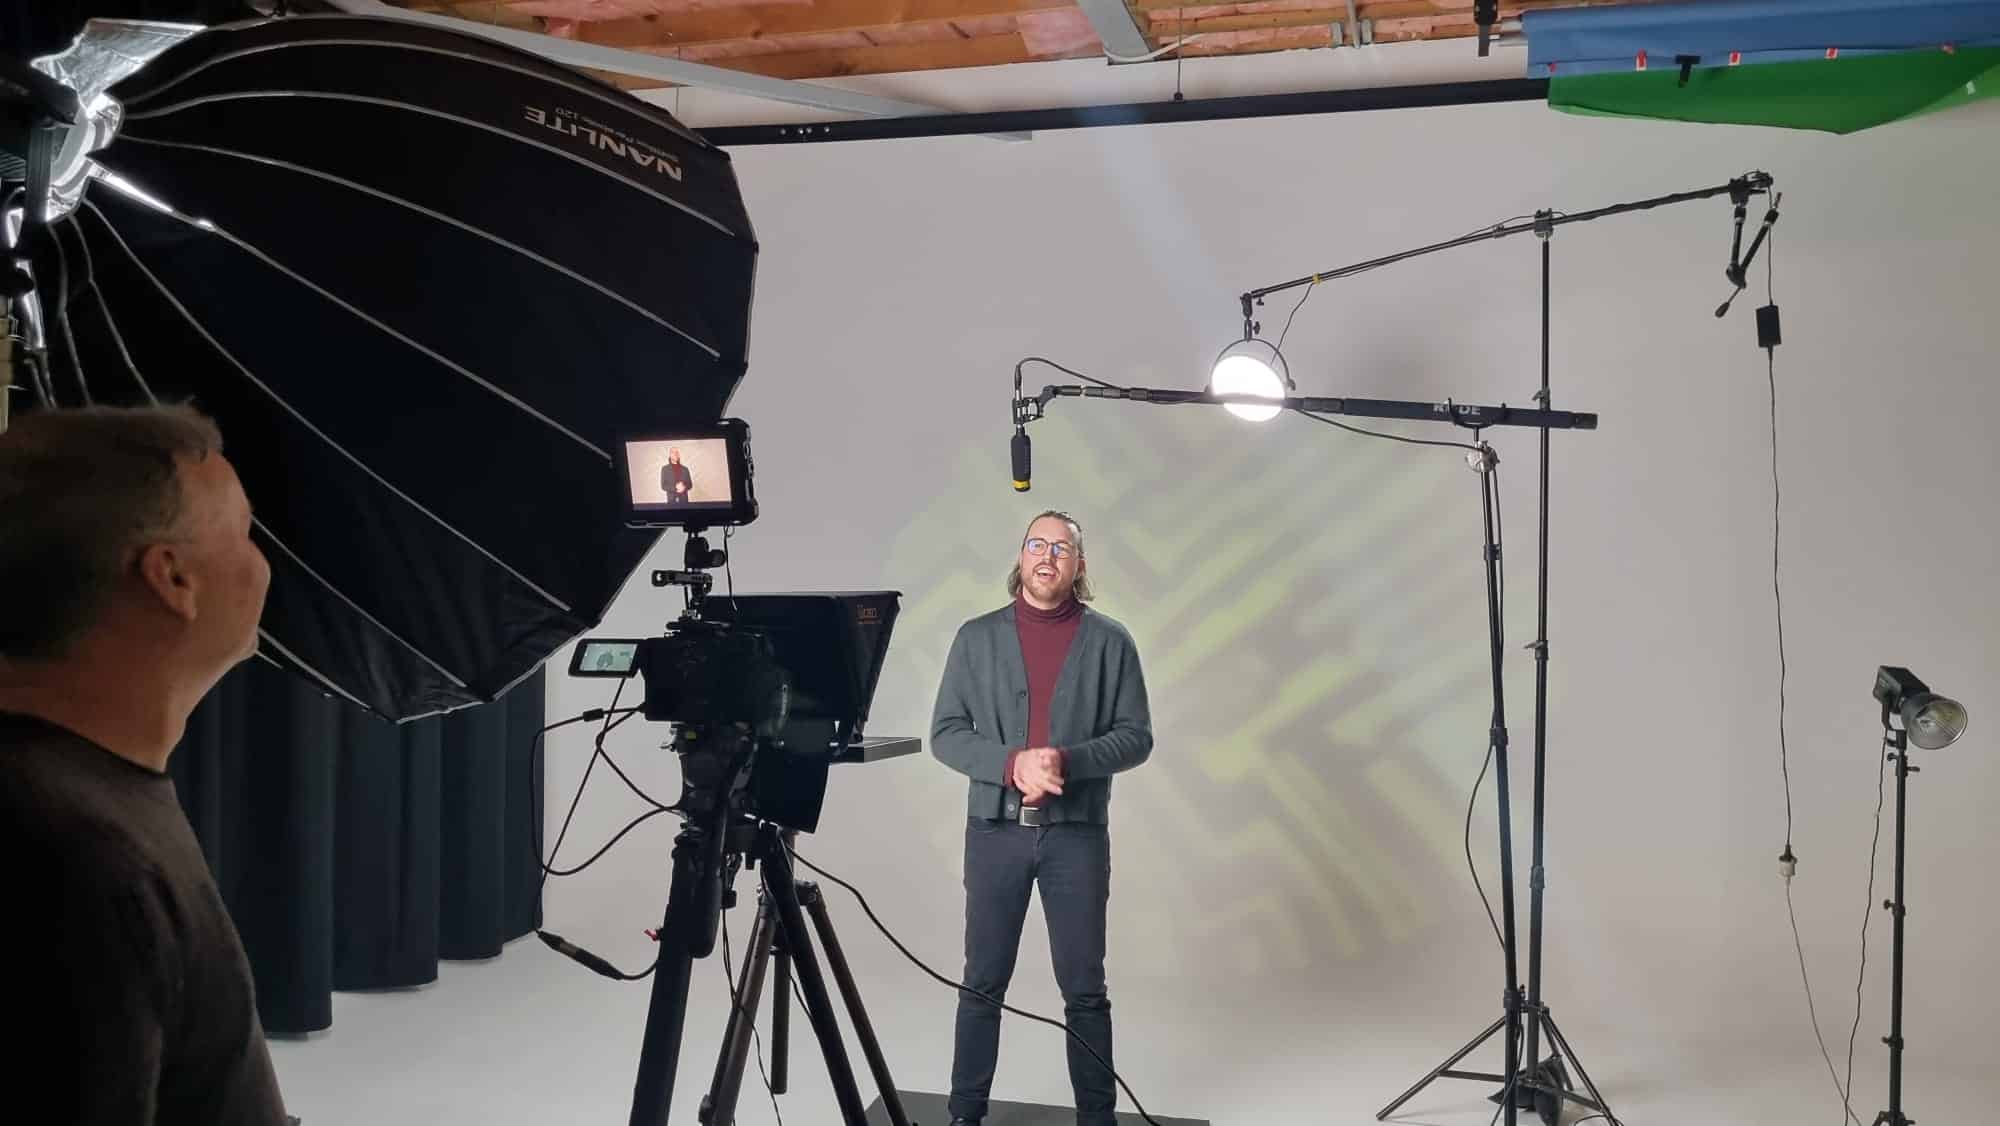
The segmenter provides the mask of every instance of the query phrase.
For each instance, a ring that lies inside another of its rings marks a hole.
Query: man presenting
[[[661,468],[661,489],[667,493],[668,503],[689,503],[692,485],[690,471],[682,464],[680,452],[677,447],[669,450],[669,461]]]
[[[1108,821],[1111,775],[1145,762],[1153,744],[1146,690],[1135,644],[1121,624],[1084,606],[1090,597],[1080,525],[1065,513],[1050,511],[1031,521],[1007,584],[1014,604],[965,622],[950,648],[934,712],[931,750],[941,761],[970,778],[964,860],[966,898],[965,971],[957,1008],[950,1110],[953,1126],[975,1126],[985,1116],[997,1060],[1001,1011],[978,994],[1002,1001],[1014,968],[1030,893],[1039,885],[1056,975],[1072,1037],[1067,1056],[1079,1126],[1111,1126],[1115,1121],[1111,1021],[1104,967],[1110,864]]]
[[[187,408],[49,410],[22,418],[0,437],[0,854],[9,858],[8,923],[0,928],[0,962],[11,968],[5,1012],[20,1034],[0,1062],[7,1121],[115,1126],[283,1126],[285,1115],[256,1009],[250,966],[165,769],[191,712],[227,669],[252,655],[271,570],[250,537],[251,509],[211,422]]]

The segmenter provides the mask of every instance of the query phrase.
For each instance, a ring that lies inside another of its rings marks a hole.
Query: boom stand
[[[1498,1095],[1508,1126],[1515,1126],[1519,1106],[1537,1107],[1552,1124],[1566,1099],[1605,1116],[1611,1126],[1620,1126],[1554,1020],[1541,995],[1546,792],[1547,636],[1549,508],[1549,429],[1596,427],[1596,416],[1553,410],[1550,388],[1550,244],[1555,227],[1727,194],[1734,205],[1735,224],[1730,261],[1724,272],[1736,292],[1743,290],[1749,266],[1779,216],[1775,194],[1747,253],[1739,253],[1748,199],[1771,191],[1773,180],[1766,172],[1752,172],[1722,185],[1570,214],[1540,211],[1529,221],[1500,224],[1466,236],[1314,274],[1240,295],[1245,339],[1256,335],[1255,308],[1271,295],[1348,276],[1431,253],[1531,232],[1541,241],[1541,381],[1536,410],[1332,398],[1288,397],[1283,400],[1206,392],[1073,385],[1045,387],[1038,397],[1016,400],[1016,422],[1032,421],[1056,397],[1116,398],[1161,403],[1249,404],[1368,417],[1451,422],[1475,429],[1492,425],[1525,425],[1540,429],[1537,638],[1531,645],[1536,663],[1531,893],[1526,996],[1518,983],[1505,726],[1499,670],[1500,638],[1495,577],[1500,552],[1491,523],[1492,491],[1486,486],[1489,621],[1494,667],[1494,700],[1491,739],[1498,788],[1504,949],[1507,977],[1501,1017],[1376,1115],[1383,1120],[1439,1077],[1503,1083]],[[1503,1071],[1500,1075],[1454,1070],[1456,1064],[1502,1029],[1508,1033]],[[1542,1035],[1561,1053],[1523,1077],[1521,1060],[1536,1060]],[[1589,1092],[1588,1098],[1568,1090],[1565,1059]],[[1492,451],[1483,447],[1477,470],[1491,479]]]

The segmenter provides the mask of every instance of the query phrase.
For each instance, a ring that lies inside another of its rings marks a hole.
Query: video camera
[[[642,717],[678,725],[676,751],[743,758],[744,762],[700,763],[684,759],[685,803],[742,798],[745,812],[799,831],[814,831],[823,802],[827,767],[837,761],[862,761],[882,755],[862,735],[899,606],[899,591],[712,596],[712,570],[728,562],[698,534],[707,527],[745,525],[757,517],[747,425],[736,419],[713,423],[677,427],[622,441],[620,461],[629,524],[648,527],[682,527],[689,533],[683,569],[653,572],[654,586],[680,585],[691,591],[686,612],[654,638],[585,638],[574,649],[569,673],[576,677],[643,678]],[[729,787],[732,766],[746,767],[739,787]]]
[[[789,838],[818,827],[830,764],[895,758],[921,749],[916,739],[866,739],[863,732],[902,595],[896,591],[712,596],[712,570],[729,562],[699,534],[707,528],[740,526],[756,519],[747,425],[727,419],[625,440],[618,457],[630,526],[685,528],[684,569],[653,572],[654,587],[681,586],[690,592],[685,611],[656,638],[584,638],[576,645],[569,672],[575,677],[642,678],[644,718],[676,724],[672,746],[681,761],[682,790],[669,891],[633,1102],[632,1126],[665,1126],[685,1023],[690,960],[708,957],[739,866],[759,870],[759,906],[715,1079],[701,1121],[730,1122],[764,967],[775,956],[794,967],[847,1125],[865,1126],[867,1120],[807,928],[807,912],[826,946],[830,970],[855,1021],[893,1123],[908,1126],[816,887],[793,878]],[[544,941],[589,965],[583,955],[544,935]],[[781,1029],[788,994],[773,994]]]

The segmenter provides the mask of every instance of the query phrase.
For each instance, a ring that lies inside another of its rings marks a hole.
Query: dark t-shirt
[[[257,1012],[248,960],[168,776],[131,763],[70,732],[31,718],[0,714],[0,854],[7,862],[6,918],[0,925],[0,964],[8,969],[0,994],[15,1046],[0,1054],[0,1102],[23,1123],[284,1126],[286,1118]]]

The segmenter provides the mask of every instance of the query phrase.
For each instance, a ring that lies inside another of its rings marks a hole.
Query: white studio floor
[[[437,984],[419,990],[335,996],[335,1027],[306,1041],[278,1041],[272,1048],[290,1111],[306,1124],[529,1126],[625,1122],[647,997],[645,986],[618,986],[591,976],[527,938],[490,963],[447,963]],[[1452,991],[1470,980],[1461,959],[1428,962],[1433,972],[1371,987],[1367,996],[1259,1014],[1229,1013],[1225,1002],[1160,983],[1114,987],[1120,1071],[1155,1115],[1205,1118],[1216,1124],[1362,1124],[1492,1019],[1482,1000],[1500,989]],[[1711,1035],[1686,1037],[1651,1051],[1662,1031],[1647,1010],[1676,1006],[1637,996],[1619,1013],[1556,1012],[1559,1022],[1622,1120],[1632,1126],[1739,1123],[1839,1126],[1840,1111],[1802,1016],[1796,1034],[1765,1046],[1740,1044],[1734,1031],[1761,1022],[1730,1010],[1715,1012]],[[949,1064],[949,997],[911,971],[895,988],[867,979],[860,983],[900,1088],[941,1091]],[[1920,1122],[1969,1124],[1993,1121],[2000,1083],[1975,1053],[1953,1055],[1912,1027],[1906,1077],[1906,1111]],[[698,964],[671,1122],[692,1122],[708,1081],[725,1012],[719,958]],[[995,1097],[1060,1104],[1067,1099],[1059,1033],[1009,1017]],[[779,1103],[789,1126],[838,1126],[839,1118],[803,1014],[795,1019],[792,1089]],[[1417,1126],[1481,1126],[1493,1117],[1484,1084],[1441,1079],[1392,1120]],[[1886,1095],[1881,1019],[1870,1012],[1857,1039],[1855,1110],[1868,1126]],[[1057,1011],[1053,993],[1026,958],[1012,1001],[1039,1012]],[[777,1121],[752,1069],[747,1074],[737,1120],[747,1125]],[[835,909],[846,945],[879,940],[855,911]],[[1843,1062],[1849,1008],[1827,1035],[1837,1063]],[[1497,1067],[1497,1050],[1466,1061],[1481,1071]]]

